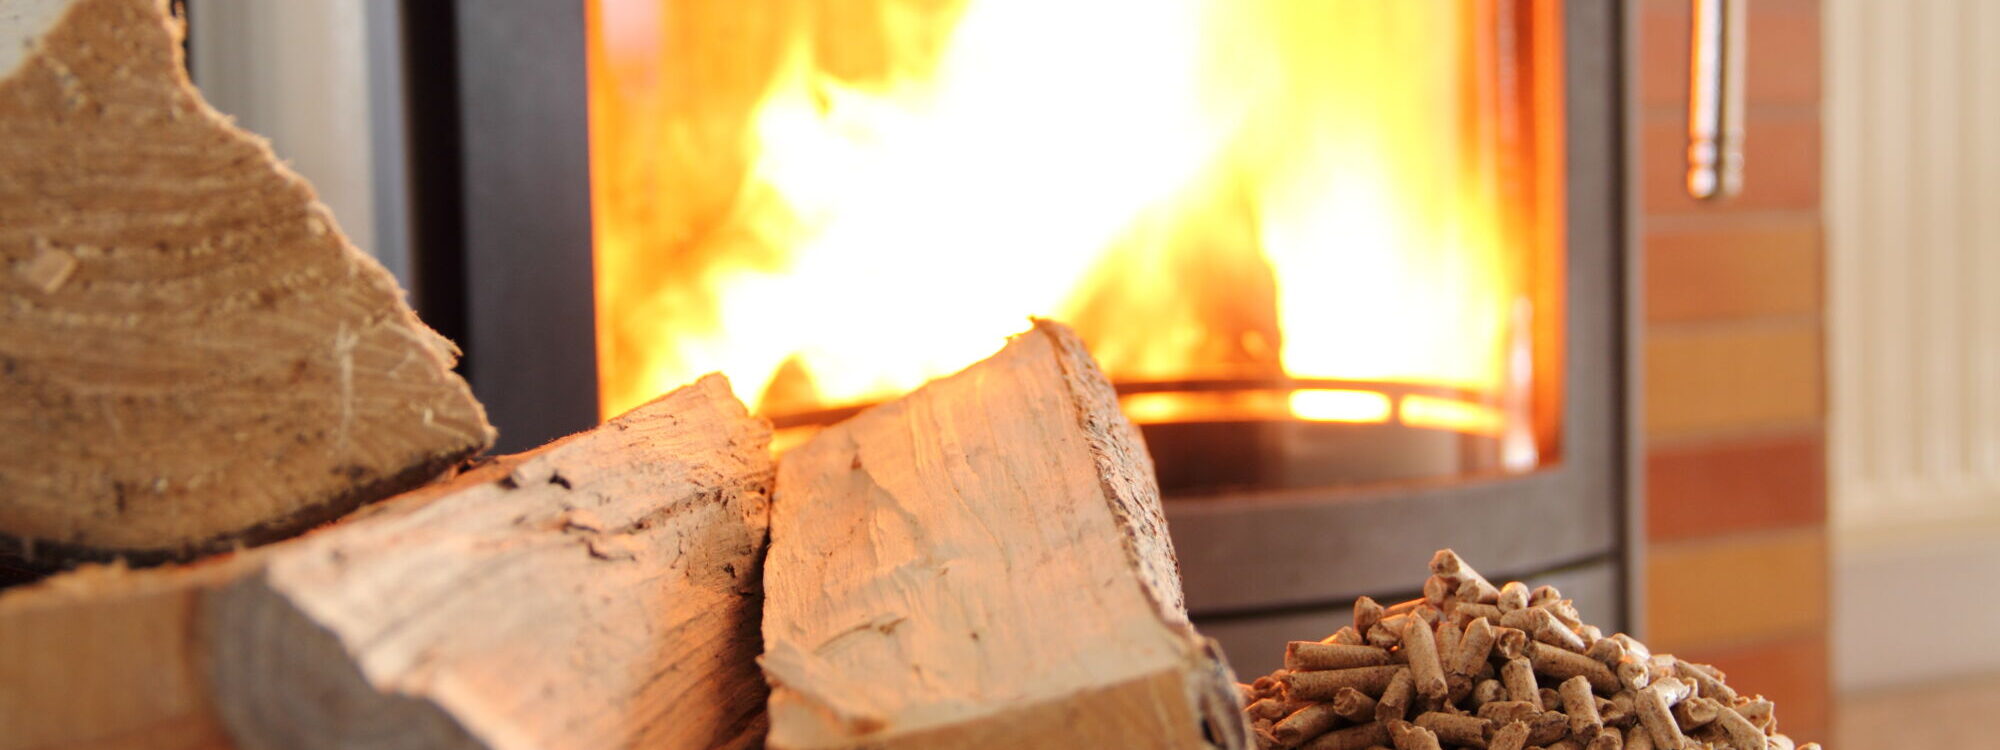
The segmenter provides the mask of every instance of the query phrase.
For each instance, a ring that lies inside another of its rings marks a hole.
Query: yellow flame
[[[1369,391],[1320,389],[1301,389],[1290,394],[1289,405],[1293,414],[1306,420],[1374,423],[1387,421],[1391,413],[1390,399],[1383,393]]]
[[[721,370],[760,412],[785,413],[885,399],[985,356],[1036,313],[1073,322],[1116,380],[1315,379],[1416,382],[1499,396],[1508,392],[1518,305],[1533,307],[1525,236],[1508,222],[1511,158],[1498,131],[1514,118],[1490,71],[1492,9],[1476,0],[1168,0],[726,3],[594,0],[588,4],[600,363],[604,413],[613,415],[710,370]],[[1388,420],[1386,395],[1324,388],[1290,395],[1290,413],[1307,419]],[[1125,405],[1139,420],[1170,420],[1232,402],[1135,394]]]
[[[1500,412],[1494,408],[1458,400],[1411,394],[1401,399],[1401,422],[1407,426],[1448,430],[1471,434],[1498,437],[1503,434],[1505,423]]]

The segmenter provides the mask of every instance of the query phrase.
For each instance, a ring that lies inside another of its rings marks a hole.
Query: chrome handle
[[[1692,0],[1689,105],[1688,109],[1687,188],[1690,195],[1701,200],[1718,200],[1737,195],[1742,188],[1744,152],[1744,74],[1747,32],[1745,10],[1749,0]]]

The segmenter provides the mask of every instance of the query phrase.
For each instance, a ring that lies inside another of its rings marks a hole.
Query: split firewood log
[[[1039,322],[988,360],[822,431],[781,461],[766,568],[763,667],[772,686],[770,748],[1242,747],[1249,741],[1229,669],[1212,643],[1196,634],[1185,615],[1179,578],[1150,463],[1136,429],[1119,413],[1114,392],[1074,335],[1058,324]]]
[[[768,423],[750,416],[720,376],[710,376],[586,433],[468,470],[455,478],[383,502],[305,536],[190,565],[142,569],[94,565],[0,594],[0,750],[55,748],[683,748],[754,747],[762,738],[766,687],[757,667],[760,580],[773,469]]]
[[[162,0],[16,0],[0,5],[0,558],[41,568],[87,558],[158,562],[282,538],[427,480],[491,443],[495,433],[453,366],[456,348],[416,319],[391,275],[346,240],[309,185],[279,162],[264,141],[231,125],[193,90],[183,67],[179,25]]]

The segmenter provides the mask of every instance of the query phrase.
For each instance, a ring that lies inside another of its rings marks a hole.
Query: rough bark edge
[[[1209,741],[1222,748],[1249,747],[1249,729],[1239,708],[1235,676],[1216,642],[1199,635],[1187,618],[1176,555],[1168,531],[1152,463],[1141,433],[1122,413],[1114,390],[1076,333],[1058,322],[1035,318],[1033,331],[1049,338],[1096,468],[1102,495],[1121,532],[1121,544],[1137,571],[1139,586],[1163,624],[1186,642],[1184,676],[1189,706]],[[1139,466],[1144,476],[1131,478],[1118,470],[1122,466]]]
[[[1121,533],[1121,543],[1128,558],[1140,572],[1139,584],[1163,621],[1172,624],[1187,624],[1177,559],[1166,531],[1166,523],[1157,486],[1147,482],[1130,482],[1119,468],[1138,465],[1149,478],[1155,471],[1142,437],[1119,408],[1116,394],[1078,336],[1064,325],[1045,319],[1034,319],[1034,332],[1048,337],[1093,461],[1102,495]]]
[[[190,562],[202,557],[293,538],[372,503],[388,499],[431,483],[484,449],[474,445],[457,453],[442,455],[389,476],[355,486],[324,501],[305,506],[285,516],[182,546],[167,548],[109,548],[0,533],[0,586],[30,582],[86,564],[120,562],[136,568]]]

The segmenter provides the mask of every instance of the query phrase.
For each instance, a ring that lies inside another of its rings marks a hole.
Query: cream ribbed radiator
[[[2000,3],[1992,0],[1828,0],[1825,7],[1826,193],[1829,263],[1829,360],[1833,512],[1836,526],[1850,530],[2000,516]]]

